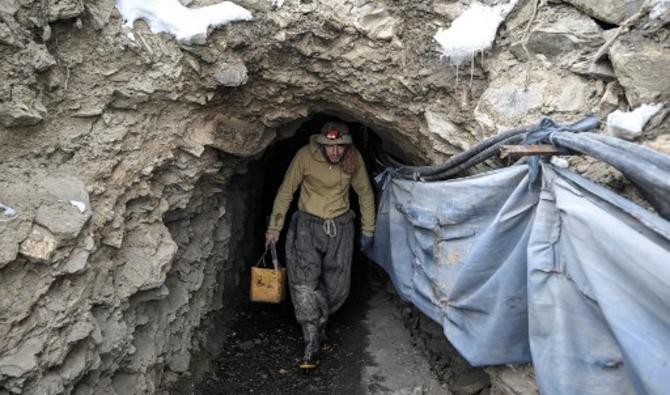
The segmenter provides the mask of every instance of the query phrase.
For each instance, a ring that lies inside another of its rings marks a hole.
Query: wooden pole
[[[500,149],[500,158],[513,157],[525,156],[538,155],[559,155],[560,151],[552,145],[546,144],[539,144],[535,145],[502,145]]]

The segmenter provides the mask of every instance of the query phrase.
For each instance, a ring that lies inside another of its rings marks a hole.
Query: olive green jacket
[[[352,145],[358,160],[358,167],[352,175],[346,174],[341,168],[340,164],[330,164],[326,159],[312,136],[309,144],[301,148],[296,154],[289,167],[275,199],[269,226],[269,230],[278,232],[282,229],[287,211],[297,187],[301,186],[299,202],[299,209],[310,214],[326,219],[337,217],[345,213],[350,209],[349,196],[349,186],[351,185],[358,196],[361,214],[362,232],[370,237],[374,231],[375,217],[374,196],[362,156]]]

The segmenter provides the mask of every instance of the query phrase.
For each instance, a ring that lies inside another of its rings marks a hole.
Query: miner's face
[[[344,154],[346,147],[345,145],[324,145],[324,150],[326,155],[328,159],[331,163],[338,163],[342,158]]]

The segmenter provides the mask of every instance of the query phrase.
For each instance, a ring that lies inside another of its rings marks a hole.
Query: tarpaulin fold
[[[670,386],[670,223],[624,198],[572,172],[543,163],[540,170],[541,188],[529,188],[528,165],[515,166],[461,179],[435,182],[420,182],[395,177],[391,170],[378,177],[381,190],[376,234],[368,255],[386,270],[400,295],[443,326],[446,337],[473,366],[533,362],[540,391],[545,394],[665,394]]]

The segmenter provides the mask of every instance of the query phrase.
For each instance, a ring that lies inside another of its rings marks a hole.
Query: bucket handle
[[[271,252],[271,256],[273,265],[275,271],[280,269],[278,268],[280,268],[278,260],[277,255],[275,244],[276,243],[271,243],[271,244],[270,248],[265,250],[256,265],[256,267],[267,267],[267,263],[265,261],[265,257],[267,254],[268,250],[272,251]]]

